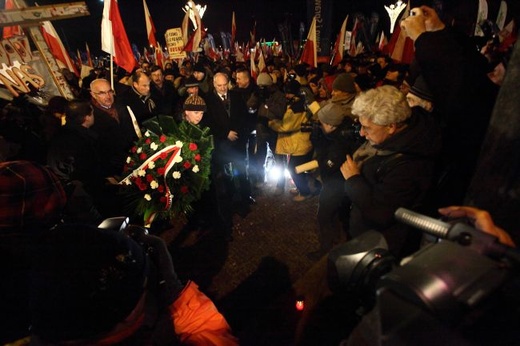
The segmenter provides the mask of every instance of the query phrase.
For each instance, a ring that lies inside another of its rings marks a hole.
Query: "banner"
[[[307,18],[309,19],[308,26],[310,26],[310,22],[314,16],[316,19],[316,36],[317,56],[330,56],[332,28],[332,18],[333,0],[307,0]]]
[[[177,59],[183,59],[187,56],[185,51],[183,51],[185,44],[183,40],[182,28],[173,28],[167,30],[165,34],[165,38],[167,50],[168,50],[169,58],[174,60]]]

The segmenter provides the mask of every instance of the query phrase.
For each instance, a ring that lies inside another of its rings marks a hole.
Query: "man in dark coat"
[[[395,210],[400,207],[417,210],[422,207],[432,182],[434,163],[440,149],[440,133],[433,118],[422,114],[413,114],[407,103],[405,96],[395,87],[387,85],[366,91],[356,98],[352,108],[352,113],[358,116],[361,127],[360,134],[368,140],[354,153],[353,158],[349,155],[341,167],[341,172],[345,180],[344,186],[346,194],[351,202],[349,229],[350,236],[355,237],[369,230],[376,230],[383,234],[389,246],[389,250],[396,256],[400,257],[418,249],[418,243],[410,243],[411,239],[406,228],[397,222],[394,217]]]
[[[173,116],[179,97],[176,89],[171,81],[165,79],[164,73],[162,69],[158,65],[153,65],[150,69],[150,75],[152,83],[150,85],[151,98],[155,102],[157,109],[157,114]]]

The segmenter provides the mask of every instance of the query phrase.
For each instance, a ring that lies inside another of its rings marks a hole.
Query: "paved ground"
[[[186,231],[179,226],[163,234],[169,243],[176,270],[182,279],[193,279],[207,295],[211,297],[230,323],[236,335],[240,337],[242,345],[291,345],[295,343],[295,336],[305,313],[296,311],[295,306],[296,297],[301,295],[306,297],[306,303],[311,305],[317,286],[324,292],[325,260],[314,262],[306,258],[306,254],[318,247],[316,212],[318,203],[317,197],[301,202],[294,202],[287,189],[283,196],[273,196],[274,185],[268,184],[256,196],[257,203],[251,206],[251,211],[245,218],[235,215],[234,241],[228,243],[206,229]]]

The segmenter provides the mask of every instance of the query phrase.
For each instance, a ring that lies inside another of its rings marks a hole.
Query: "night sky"
[[[208,6],[202,22],[214,37],[218,46],[220,42],[220,31],[231,32],[232,11],[235,11],[237,27],[237,39],[239,43],[247,41],[254,22],[256,21],[256,38],[270,40],[274,38],[280,40],[281,36],[278,30],[278,24],[288,19],[291,24],[293,39],[298,39],[298,29],[301,21],[305,24],[305,36],[311,19],[307,15],[307,0],[206,0],[200,3]],[[103,2],[99,0],[85,0],[91,14],[87,17],[54,21],[53,23],[65,46],[72,52],[85,50],[85,42],[89,45],[92,54],[100,55],[100,29],[103,6]],[[355,13],[361,13],[368,16],[374,11],[380,14],[380,27],[388,30],[389,20],[383,5],[394,3],[398,0],[323,0],[332,2],[331,40],[334,41],[342,22],[348,13],[352,18]],[[164,46],[164,34],[167,29],[181,26],[184,15],[182,8],[186,2],[178,0],[147,0],[148,7],[157,31],[156,36],[160,43]],[[130,42],[135,43],[140,50],[147,45],[146,30],[142,0],[118,0],[121,14]],[[476,16],[477,0],[412,0],[412,7],[421,3],[439,1],[451,8],[459,7],[458,17],[471,22]],[[508,0],[510,11],[517,13],[520,1]],[[487,0],[491,13],[498,8],[500,0]],[[36,0],[41,5],[70,1]],[[34,4],[35,0],[25,0],[28,5]],[[353,20],[349,20],[347,31],[353,24]]]

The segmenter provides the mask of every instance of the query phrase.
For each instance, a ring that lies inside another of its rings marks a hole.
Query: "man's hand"
[[[350,155],[346,155],[346,161],[341,165],[340,170],[345,180],[347,180],[351,177],[360,174],[360,171],[356,163],[355,163]]]
[[[235,131],[229,131],[228,136],[227,135],[228,140],[232,141],[236,141],[238,138],[238,133]]]
[[[405,31],[406,35],[414,41],[423,33],[427,31],[431,32],[440,30],[444,29],[445,26],[438,16],[436,12],[433,8],[426,6],[422,6],[420,7],[414,8],[411,10],[411,14],[400,23],[401,28]]]
[[[473,207],[461,206],[451,206],[449,207],[441,208],[438,210],[440,214],[448,217],[452,217],[456,218],[463,217],[469,218],[474,224],[475,228],[484,232],[498,237],[499,241],[504,244],[515,248],[515,244],[507,232],[495,225],[490,215],[487,211],[478,209]]]

